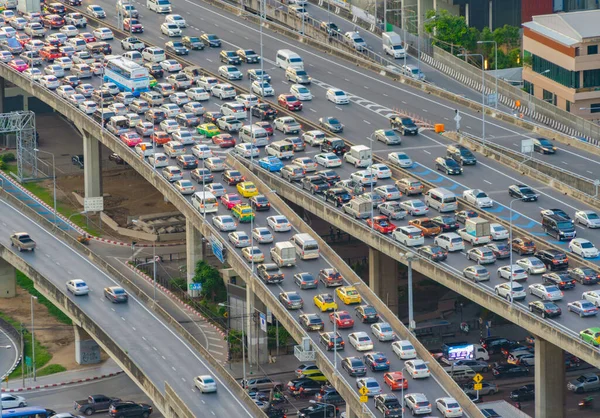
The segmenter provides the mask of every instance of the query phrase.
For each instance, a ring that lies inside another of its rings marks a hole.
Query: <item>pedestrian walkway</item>
[[[272,358],[274,362],[261,365],[259,367],[246,364],[246,376],[260,376],[267,375],[273,377],[279,375],[291,373],[295,372],[298,361],[294,355],[283,355]],[[230,364],[228,368],[231,374],[235,379],[240,380],[243,378],[243,368],[244,366],[242,362],[236,362]]]

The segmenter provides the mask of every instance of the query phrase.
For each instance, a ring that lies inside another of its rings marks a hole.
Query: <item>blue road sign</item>
[[[218,258],[221,263],[225,262],[224,258],[223,249],[223,244],[213,235],[211,235],[209,240],[210,240],[212,251],[214,255]]]
[[[202,284],[200,283],[190,283],[189,286],[189,290],[194,290],[201,291],[202,289]]]

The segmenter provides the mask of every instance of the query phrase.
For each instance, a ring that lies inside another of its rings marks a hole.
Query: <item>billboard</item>
[[[474,344],[467,344],[463,345],[452,346],[448,348],[448,352],[447,356],[448,360],[452,361],[457,360],[463,360],[468,359],[466,360],[474,359]]]

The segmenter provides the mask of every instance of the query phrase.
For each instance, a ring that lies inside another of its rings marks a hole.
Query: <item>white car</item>
[[[85,113],[89,115],[94,113],[98,108],[97,104],[93,101],[89,100],[86,100],[79,104],[79,109]]]
[[[321,165],[327,168],[338,167],[342,166],[342,161],[336,154],[332,153],[323,153],[315,155],[314,159],[316,163]]]
[[[589,241],[583,238],[574,238],[569,243],[569,249],[570,251],[583,257],[584,258],[593,258],[598,257],[599,253],[597,248]]]
[[[203,376],[198,376],[194,378],[194,384],[197,389],[202,393],[208,393],[217,391],[217,385],[215,380],[212,376],[208,375],[201,375]]]
[[[364,387],[368,389],[367,396],[370,397],[374,397],[374,396],[382,393],[381,387],[376,379],[372,377],[363,377],[356,380],[356,385],[359,390]]]
[[[44,69],[44,73],[47,75],[51,75],[55,77],[60,78],[64,77],[65,73],[65,71],[60,65],[56,64],[51,64],[53,65],[47,65]]]
[[[251,87],[251,92],[263,97],[274,96],[275,92],[273,88],[268,82],[264,81],[257,80],[252,82]]]
[[[260,149],[254,145],[246,143],[241,143],[243,144],[236,144],[233,151],[234,153],[242,156],[246,158],[257,157],[260,155]]]
[[[374,345],[371,339],[366,332],[356,332],[348,334],[348,340],[351,345],[359,352],[364,351],[369,351],[373,350]]]
[[[562,300],[564,295],[562,291],[558,287],[554,285],[548,285],[548,286],[538,283],[529,286],[529,293],[542,299],[542,300],[555,301]]]
[[[479,189],[471,189],[463,191],[463,198],[469,203],[477,206],[480,208],[488,208],[493,207],[493,200],[483,191]]]
[[[160,29],[163,34],[169,37],[178,37],[182,35],[182,31],[178,26],[178,25],[172,23],[168,23],[164,22],[166,23],[161,24]]]
[[[268,228],[264,227],[257,227],[259,228],[254,228],[252,231],[252,235],[254,239],[255,240],[261,244],[265,244],[272,243],[273,241],[273,236],[271,232]]]
[[[70,58],[66,57],[61,57],[54,60],[54,64],[62,67],[64,71],[72,70],[71,69],[73,65],[73,61]]]
[[[117,95],[120,91],[119,87],[114,83],[110,82],[106,82],[108,83],[103,83],[101,86],[102,89],[104,89],[108,90],[111,95]]]
[[[459,404],[454,398],[448,397],[445,397],[436,399],[436,406],[438,410],[439,410],[443,417],[447,418],[462,417],[463,413],[462,409]]]
[[[27,24],[28,22],[24,18],[20,17],[15,17],[11,19],[10,20],[9,24],[16,30],[23,30]]]
[[[224,171],[226,167],[225,162],[222,158],[218,157],[214,157],[210,158],[207,158],[204,163],[206,168],[207,168],[212,172],[217,172]]]
[[[169,97],[170,102],[175,104],[179,106],[182,106],[190,101],[190,99],[186,93],[182,92],[176,92],[172,94]]]
[[[395,185],[388,184],[388,185],[379,186],[374,189],[374,192],[381,196],[386,202],[397,200],[401,199],[402,194]]]
[[[509,237],[509,232],[505,227],[500,224],[495,223],[491,223],[493,224],[490,224],[490,232],[493,240],[501,240],[508,239]]]
[[[14,59],[14,58],[13,54],[8,51],[0,51],[0,61],[4,63],[8,63],[10,61]]]
[[[120,103],[111,103],[107,108],[115,113],[115,115],[120,116],[125,116],[127,113],[127,108],[124,104]]]
[[[159,125],[160,126],[160,130],[167,132],[168,134],[172,134],[173,133],[180,128],[178,124],[175,120],[171,119],[166,119],[162,121],[161,121]]]
[[[182,28],[186,28],[187,24],[185,20],[181,15],[175,14],[168,14],[165,19],[165,23],[178,25],[177,26],[177,27]]]
[[[335,88],[331,88],[327,90],[326,96],[327,100],[332,102],[335,104],[349,104],[349,99],[347,95],[343,90]]]
[[[193,194],[196,190],[195,186],[194,185],[190,180],[184,179],[183,180],[179,180],[174,182],[173,184],[176,189],[183,195],[188,195]]]
[[[5,409],[22,408],[28,406],[27,400],[23,397],[19,396],[9,393],[1,393],[1,409]]]
[[[237,248],[241,248],[245,247],[250,246],[251,243],[250,238],[245,232],[241,231],[236,231],[228,234],[229,241]]]
[[[250,247],[246,247],[242,249],[242,254],[245,259],[250,262],[263,262],[265,258],[264,253],[256,246],[252,246]]]
[[[180,142],[174,141],[170,141],[163,145],[163,147],[164,153],[170,157],[171,158],[175,158],[186,153],[186,148]]]
[[[384,179],[391,178],[392,173],[388,166],[384,164],[380,163],[376,163],[369,166],[367,169],[375,174],[377,179]]]
[[[401,341],[396,341],[392,343],[392,351],[402,360],[415,359],[417,355],[414,347],[410,341],[406,340],[399,340]]]
[[[182,70],[182,66],[178,61],[171,59],[167,59],[169,60],[164,60],[160,62],[160,64],[163,70],[167,72],[177,72]]]
[[[218,74],[223,77],[229,80],[239,80],[243,78],[242,74],[236,66],[232,65],[223,65],[218,68]]]
[[[305,86],[300,84],[295,84],[290,87],[290,93],[297,97],[300,101],[309,101],[313,99],[313,96],[309,89]]]
[[[267,218],[267,224],[270,228],[276,232],[287,232],[291,230],[291,225],[285,216],[281,215],[277,215],[275,216],[271,216]]]
[[[183,105],[183,111],[187,113],[191,113],[195,116],[202,116],[206,111],[206,109],[199,102],[191,101]]]
[[[78,28],[72,25],[66,25],[61,28],[60,29],[59,31],[68,37],[72,37],[76,36],[79,32]]]
[[[522,285],[516,282],[512,282],[512,291],[511,288],[511,282],[507,283],[503,283],[495,286],[494,290],[497,295],[506,299],[509,301],[512,299],[516,301],[517,300],[522,300],[526,298],[526,293]]]
[[[211,88],[211,95],[220,99],[235,98],[237,94],[235,88],[229,84],[219,83]]]
[[[587,291],[582,293],[582,299],[590,302],[594,304],[595,306],[600,308],[600,290],[595,290],[597,291]]]
[[[312,130],[303,133],[302,138],[304,142],[312,146],[320,146],[323,142],[324,141],[326,136],[325,133],[319,130]]]
[[[193,87],[186,90],[185,89],[185,93],[190,100],[199,101],[204,101],[209,100],[210,96],[210,95],[206,89],[202,87]]]
[[[166,154],[162,153],[154,153],[148,157],[148,163],[152,166],[156,168],[162,168],[167,167],[169,163],[169,159]]]
[[[216,216],[212,218],[212,222],[214,226],[216,226],[219,230],[223,232],[234,231],[237,229],[237,224],[231,215],[223,215],[221,216]]]
[[[79,108],[79,105],[85,101],[86,101],[86,97],[80,94],[76,93],[68,96],[67,98],[70,103],[76,107]]]
[[[41,70],[37,68],[29,68],[22,73],[24,76],[30,79],[35,81],[39,81],[43,74]]]
[[[98,40],[110,40],[114,39],[114,35],[112,31],[108,28],[104,27],[99,27],[101,28],[94,29],[92,33]]]
[[[424,237],[423,233],[419,228],[412,226],[400,226],[393,231],[392,235],[395,240],[407,246],[418,246],[424,244]]]
[[[66,285],[67,290],[76,296],[83,295],[88,295],[89,291],[89,287],[88,286],[83,280],[79,279],[74,279],[67,282]]]
[[[371,325],[371,331],[374,336],[380,341],[393,341],[396,339],[396,335],[389,323],[385,322],[379,322]]]
[[[175,140],[182,143],[184,145],[195,145],[195,140],[191,131],[185,129],[179,128],[177,130],[172,133],[172,140]]]
[[[434,244],[443,248],[450,252],[460,251],[464,251],[465,248],[463,240],[459,234],[452,232],[447,233],[443,233],[439,235],[434,238]]]
[[[575,222],[579,223],[579,224],[587,226],[589,228],[600,228],[600,217],[595,211],[589,210],[579,210],[581,211],[576,211],[575,216]]]
[[[429,209],[421,200],[415,199],[405,201],[401,202],[401,207],[407,211],[410,215],[414,216],[427,215]]]
[[[212,183],[204,186],[204,191],[211,193],[216,197],[220,197],[224,195],[226,193],[226,189],[224,187],[221,183]]]
[[[363,186],[367,186],[371,185],[375,186],[377,182],[377,176],[373,173],[366,170],[362,170],[355,172],[351,173],[350,178],[355,182]]]
[[[318,167],[317,164],[312,158],[308,157],[302,157],[292,160],[292,163],[302,168],[306,173],[316,171]]]
[[[191,150],[193,155],[199,159],[199,160],[203,160],[208,158],[213,157],[213,155],[212,151],[207,144],[197,144],[193,146]]]
[[[404,395],[404,404],[411,412],[413,416],[424,414],[428,414],[432,412],[431,404],[423,393],[411,393]]]
[[[526,258],[520,259],[516,261],[516,264],[526,270],[529,275],[542,274],[546,273],[546,266],[541,260],[536,257],[528,257]]]
[[[101,19],[106,18],[106,14],[102,7],[98,5],[89,5],[86,10],[95,17]]]
[[[413,379],[426,378],[430,377],[430,371],[427,365],[423,360],[419,359],[415,359],[413,360],[407,360],[404,364],[408,373]]]
[[[56,93],[61,97],[66,99],[67,98],[71,95],[75,94],[75,89],[69,85],[62,85],[56,89]]]
[[[244,105],[246,109],[250,109],[251,107],[255,106],[259,103],[259,99],[256,95],[250,94],[241,94],[237,96],[236,97],[236,101]]]
[[[526,270],[517,264],[512,264],[512,280],[514,281],[527,280],[528,276]],[[511,278],[511,265],[503,266],[497,269],[497,273],[498,277],[503,279],[510,280]]]
[[[44,87],[49,88],[47,89],[53,90],[59,87],[60,86],[60,82],[58,78],[53,75],[43,75],[39,80],[40,84]]]

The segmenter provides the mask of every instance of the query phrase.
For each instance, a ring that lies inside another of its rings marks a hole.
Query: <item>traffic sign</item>
[[[474,385],[474,390],[478,391],[481,390],[482,390],[482,385],[483,387],[482,383],[477,383],[475,384]]]
[[[473,381],[478,384],[482,382],[483,381],[483,377],[482,375],[478,373],[479,374],[477,374],[473,377]]]
[[[223,245],[217,238],[217,237],[211,234],[210,239],[211,246],[213,254],[218,258],[221,263],[224,263],[223,246]]]
[[[202,289],[202,284],[200,283],[190,283],[189,286],[189,290],[194,290],[201,291]]]
[[[367,403],[368,401],[368,396],[364,395],[362,395],[361,397],[360,395],[359,401],[362,403]]]
[[[369,390],[364,386],[360,388],[359,393],[364,396],[366,396],[368,394]]]

